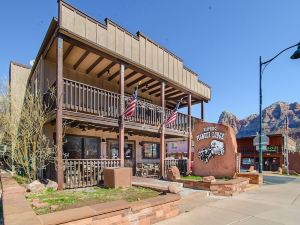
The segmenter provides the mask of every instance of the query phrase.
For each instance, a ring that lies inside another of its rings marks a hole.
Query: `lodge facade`
[[[198,75],[183,65],[183,61],[172,53],[160,46],[139,31],[135,36],[107,18],[105,24],[101,23],[63,1],[58,1],[58,18],[52,20],[32,68],[28,70],[28,84],[34,92],[41,91],[46,97],[51,87],[55,87],[56,93],[56,102],[51,119],[45,127],[45,133],[57,146],[57,162],[56,177],[60,188],[72,186],[78,186],[93,185],[99,181],[99,170],[106,166],[132,167],[134,173],[140,172],[136,164],[145,163],[158,164],[152,169],[162,176],[169,161],[165,159],[166,153],[166,142],[175,138],[185,138],[188,143],[188,159],[191,159],[191,131],[195,120],[204,120],[204,106],[211,98],[211,88],[198,79]],[[123,112],[135,87],[140,82],[139,88],[138,101],[135,115],[129,118],[124,118]],[[167,117],[180,99],[182,99],[181,107],[188,107],[188,114],[178,113],[176,121],[166,127],[163,122]],[[201,104],[200,118],[191,117],[191,109],[193,104]],[[11,63],[11,77],[18,75],[18,64]],[[19,86],[14,90],[19,94]]]
[[[279,167],[283,168],[286,163],[285,161],[286,149],[287,148],[288,153],[293,153],[297,152],[296,145],[296,141],[290,137],[286,138],[284,134],[272,134],[268,135],[269,139],[269,144],[263,152],[263,171],[277,171]],[[256,148],[253,143],[255,136],[250,136],[246,137],[238,137],[237,140],[238,151],[241,155],[241,169],[249,169],[250,166],[254,166],[255,169],[258,170],[259,164],[259,152]],[[290,164],[290,168],[294,166]]]

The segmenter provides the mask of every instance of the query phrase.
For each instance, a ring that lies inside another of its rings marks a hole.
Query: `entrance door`
[[[131,167],[134,169],[133,172],[135,172],[135,147],[134,141],[126,141],[124,145],[124,166],[127,167]],[[110,158],[120,158],[119,151],[119,144],[117,140],[108,140],[107,143],[107,157]]]

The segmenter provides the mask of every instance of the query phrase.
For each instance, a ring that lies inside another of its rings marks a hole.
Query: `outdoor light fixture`
[[[298,45],[297,49],[290,58],[293,59],[299,59],[300,57],[300,43],[298,43]]]
[[[271,59],[264,62],[263,63],[260,55],[259,64],[259,107],[259,117],[260,121],[259,126],[259,173],[262,173],[262,130],[262,76],[263,72],[266,67],[270,63],[280,55],[284,52],[292,48],[297,47],[297,49],[294,53],[290,58],[293,59],[299,59],[300,57],[300,42],[287,48],[281,51]]]

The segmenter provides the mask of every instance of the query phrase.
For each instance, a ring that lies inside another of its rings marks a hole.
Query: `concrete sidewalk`
[[[214,201],[209,200],[205,204],[201,204],[190,211],[182,214],[177,217],[171,219],[157,224],[158,225],[180,225],[184,224],[199,225],[222,225],[226,224],[243,225],[264,225],[287,224],[300,224],[300,178],[266,176],[265,179],[268,184],[261,187],[238,196]]]

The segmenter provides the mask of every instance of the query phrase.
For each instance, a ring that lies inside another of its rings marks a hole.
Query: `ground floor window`
[[[100,152],[99,143],[99,139],[97,138],[91,137],[87,137],[71,135],[66,135],[64,139],[63,150],[64,153],[68,159],[92,159],[99,158]]]
[[[160,154],[159,152],[160,150],[160,145],[157,143],[144,142],[142,148],[142,153],[143,153],[142,155],[144,159],[158,159]]]

